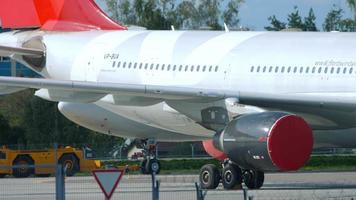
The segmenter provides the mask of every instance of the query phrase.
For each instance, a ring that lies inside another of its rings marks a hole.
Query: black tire
[[[20,156],[16,158],[13,163],[13,166],[20,166],[13,169],[13,176],[16,178],[24,178],[28,177],[33,174],[34,174],[34,168],[29,167],[29,165],[34,165],[34,163],[32,159],[28,156]]]
[[[259,189],[263,186],[264,180],[264,173],[259,171],[251,170],[246,170],[243,174],[243,180],[246,186],[250,189]]]
[[[224,168],[222,172],[222,182],[224,189],[229,190],[235,189],[239,189],[241,188],[242,180],[242,173],[241,169],[237,166],[232,164],[227,164]]]
[[[202,189],[216,189],[218,186],[220,182],[221,177],[220,173],[218,169],[215,165],[211,164],[206,164],[208,165],[205,165],[201,168],[200,173],[199,179],[200,183]]]
[[[4,178],[6,175],[7,174],[0,174],[0,178]]]
[[[79,163],[78,159],[72,154],[65,154],[59,159],[59,163],[61,164],[63,168],[66,167],[66,176],[70,177],[75,175],[80,170]]]
[[[140,170],[141,174],[144,174],[145,175],[150,173],[148,172],[146,167],[147,163],[147,159],[145,159],[141,161],[140,166]]]
[[[148,174],[153,174],[151,173],[155,172],[155,174],[159,174],[161,169],[161,165],[159,161],[156,159],[151,159],[147,162],[149,163],[146,163],[146,172],[147,170]]]

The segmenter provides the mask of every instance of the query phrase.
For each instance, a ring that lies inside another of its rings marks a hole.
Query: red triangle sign
[[[108,170],[93,170],[92,172],[96,181],[99,185],[106,198],[106,199],[110,199],[112,196],[114,192],[124,173],[124,171],[122,170],[115,169],[112,169]]]

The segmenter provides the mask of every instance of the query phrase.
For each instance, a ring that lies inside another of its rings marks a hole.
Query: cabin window
[[[181,64],[179,67],[179,71],[182,71],[183,67]]]
[[[271,73],[273,69],[272,65],[271,67],[270,65],[269,72],[270,73]]]
[[[134,63],[134,67],[132,68],[136,69],[137,67],[137,63]]]
[[[198,65],[196,71],[199,72],[200,70],[200,65]]]
[[[303,73],[303,67],[301,67],[299,72],[302,73]]]
[[[344,68],[343,71],[344,74],[346,74],[347,68]]]
[[[334,67],[332,67],[330,73],[333,74],[334,72]]]
[[[275,69],[275,73],[278,73],[279,69],[278,65]]]
[[[123,63],[123,68],[127,67],[126,66],[126,62]]]
[[[294,67],[294,71],[292,72],[296,73],[297,71],[297,67]]]
[[[116,61],[114,61],[112,65],[113,69],[116,65]]]
[[[353,70],[353,68],[350,68],[349,70],[349,74],[352,74]]]
[[[185,71],[187,72],[189,67],[187,64],[185,67]]]
[[[287,72],[290,73],[291,71],[291,67],[289,65]]]
[[[215,68],[215,72],[218,72],[218,68],[220,67],[216,66]]]
[[[206,66],[203,66],[203,72],[207,71],[206,70]],[[251,72],[253,72],[252,70]]]
[[[329,68],[325,67],[324,72],[326,75],[328,73],[328,69]]]
[[[159,64],[156,65],[156,70],[159,70]]]

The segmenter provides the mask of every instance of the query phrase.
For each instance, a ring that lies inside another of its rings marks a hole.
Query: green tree
[[[331,31],[340,31],[340,24],[342,20],[342,16],[343,10],[339,8],[334,7],[327,15],[323,24],[323,27],[324,31],[330,32]]]
[[[169,0],[135,0],[137,1],[124,0],[116,4],[114,0],[106,0],[108,11],[114,19],[118,16],[119,21],[125,24],[139,25],[151,29],[170,29],[172,24],[178,29],[196,29],[202,27],[208,27],[215,30],[222,29],[222,23],[225,22],[231,27],[235,27],[239,24],[238,13],[239,6],[244,0],[228,0],[223,1],[215,0],[201,0],[189,1],[185,0],[181,1]]]
[[[303,30],[304,26],[302,19],[303,18],[299,15],[299,11],[297,6],[294,7],[294,12],[292,12],[292,13],[288,15],[288,28],[292,28],[299,29]]]
[[[318,31],[318,30],[315,23],[316,17],[312,8],[310,8],[308,16],[304,18],[303,31]]]
[[[280,31],[284,29],[286,29],[286,23],[282,22],[281,21],[277,19],[275,15],[272,16],[267,19],[270,21],[270,26],[265,27],[266,30],[269,31]]]
[[[183,2],[179,4],[173,13],[174,25],[177,27],[184,29],[195,28],[199,28],[199,22],[198,24],[199,19],[199,15],[198,11],[194,5],[192,1],[183,1]]]
[[[354,13],[355,19],[356,17],[355,13],[356,11],[356,0],[347,0],[347,3],[351,9]]]
[[[199,16],[200,26],[202,27],[206,27],[210,28],[214,30],[220,30],[222,29],[222,25],[219,22],[219,13],[220,1],[218,0],[201,0],[197,10],[198,10]]]
[[[239,19],[238,17],[239,11],[239,7],[241,3],[241,1],[239,0],[230,0],[227,6],[227,8],[224,12],[223,14],[224,22],[230,27],[234,27],[236,28],[239,23]]]

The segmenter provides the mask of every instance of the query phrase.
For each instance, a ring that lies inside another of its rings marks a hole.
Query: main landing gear
[[[203,166],[200,171],[200,178],[199,176],[201,187],[204,189],[216,189],[221,181],[223,186],[226,190],[238,189],[242,189],[242,183],[244,183],[248,189],[259,189],[263,186],[264,180],[264,173],[256,170],[243,170],[238,166],[230,161],[226,161],[223,165],[223,169],[220,171],[215,165],[209,164]]]
[[[159,161],[157,158],[157,145],[156,141],[152,140],[144,140],[140,143],[140,147],[143,148],[143,152],[144,158],[141,162],[140,167],[142,175],[143,174],[153,174],[151,173],[159,174],[160,172],[161,166]]]

